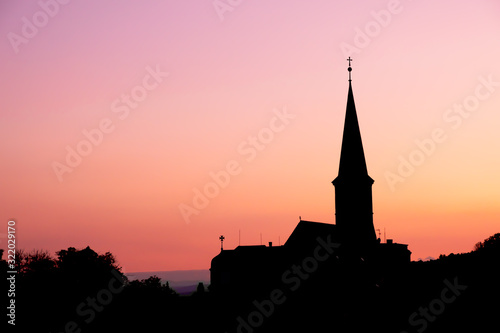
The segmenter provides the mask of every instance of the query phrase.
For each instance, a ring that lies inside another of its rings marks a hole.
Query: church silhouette
[[[286,279],[285,272],[296,263],[304,262],[303,269],[312,273],[313,269],[320,264],[320,260],[307,262],[306,258],[315,258],[315,251],[327,253],[335,248],[335,259],[344,262],[354,263],[360,261],[370,266],[385,270],[409,263],[411,253],[408,249],[408,245],[395,243],[389,238],[384,244],[376,236],[373,222],[372,185],[374,181],[368,174],[352,88],[350,57],[349,60],[349,84],[338,175],[332,182],[335,188],[335,224],[301,220],[283,246],[261,245],[239,246],[232,250],[224,250],[221,245],[221,252],[212,259],[210,271],[212,292],[221,294],[242,293],[253,294],[265,286],[272,286]],[[335,244],[330,249],[327,244]],[[324,249],[317,249],[318,245]]]

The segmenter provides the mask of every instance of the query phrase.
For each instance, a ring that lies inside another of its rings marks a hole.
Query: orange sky
[[[302,219],[334,223],[334,188],[330,182],[337,176],[347,91],[347,56],[353,57],[353,88],[369,173],[374,180],[374,227],[386,231],[387,237],[409,245],[413,259],[471,250],[473,245],[500,230],[500,178],[496,175],[500,166],[500,84],[499,3],[485,0],[470,3],[451,1],[357,1],[349,3],[281,1],[256,3],[244,1],[226,11],[217,11],[212,2],[134,2],[106,3],[91,1],[54,5],[55,1],[46,0],[45,10],[36,0],[1,4],[0,32],[4,37],[0,43],[2,81],[0,134],[2,146],[0,209],[0,248],[6,248],[7,220],[16,219],[18,248],[57,250],[88,245],[98,252],[112,251],[126,272],[208,268],[219,249],[219,234],[226,235],[225,248],[237,247],[239,230],[242,244],[260,244],[260,233],[264,242],[284,243],[302,215]],[[208,191],[210,198],[194,202],[197,191]]]

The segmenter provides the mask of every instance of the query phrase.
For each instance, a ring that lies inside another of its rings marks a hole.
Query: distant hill
[[[188,295],[195,291],[199,282],[201,282],[207,287],[210,282],[210,272],[207,268],[206,270],[188,270],[166,271],[135,272],[125,273],[129,280],[142,280],[154,275],[158,276],[161,280],[163,284],[168,281],[171,288],[181,295]]]

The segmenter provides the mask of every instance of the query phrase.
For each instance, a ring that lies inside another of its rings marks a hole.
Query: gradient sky
[[[1,142],[0,247],[6,249],[7,220],[16,219],[18,248],[55,251],[72,246],[112,252],[126,272],[209,268],[211,258],[219,252],[219,234],[226,235],[225,248],[237,247],[239,230],[242,245],[264,242],[284,243],[300,219],[334,223],[334,189],[331,182],[337,175],[348,85],[346,57],[353,57],[353,88],[369,173],[374,180],[374,224],[397,242],[409,244],[413,259],[471,250],[473,245],[500,230],[500,44],[500,2],[492,0],[468,1],[269,1],[211,1],[73,1],[55,6],[53,0],[41,0],[49,16],[38,1],[3,1],[0,5]],[[197,202],[197,213],[184,218],[179,207],[194,207],[195,192],[209,189],[211,198]],[[230,165],[229,183],[214,188],[210,174],[220,174]],[[67,148],[87,152],[74,167],[67,166]],[[57,175],[53,164],[65,165],[72,171]],[[95,144],[88,145],[84,130],[94,134]],[[282,122],[275,115],[286,111],[290,116]],[[133,94],[139,99],[128,103],[121,99]],[[162,72],[156,82],[149,72]]]

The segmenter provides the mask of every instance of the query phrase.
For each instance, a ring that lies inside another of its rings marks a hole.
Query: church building
[[[226,250],[221,247],[221,252],[212,259],[210,271],[211,275],[211,291],[225,293],[243,288],[241,287],[270,285],[284,279],[288,269],[313,253],[314,249],[321,245],[326,249],[325,242],[334,242],[340,245],[335,255],[340,260],[351,258],[367,262],[382,269],[386,267],[396,267],[409,263],[411,253],[406,244],[398,244],[389,239],[384,244],[376,235],[373,220],[372,187],[374,181],[368,174],[351,82],[351,58],[349,58],[349,73],[347,101],[338,174],[332,182],[335,189],[335,224],[300,220],[298,224],[284,245],[278,246],[268,245],[239,246],[231,250]]]

